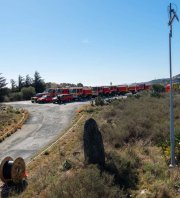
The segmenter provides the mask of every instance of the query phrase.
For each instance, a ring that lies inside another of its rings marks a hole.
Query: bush
[[[10,100],[8,96],[4,96],[3,102],[4,101],[5,102],[9,102]]]
[[[122,188],[126,190],[126,189],[131,188],[135,188],[138,182],[138,178],[137,167],[139,164],[139,160],[136,156],[134,152],[133,153],[130,149],[126,149],[128,150],[121,151],[121,155],[116,154],[118,153],[112,152],[106,155],[108,160],[106,166],[106,171],[115,176],[114,177],[115,184],[119,185]]]
[[[104,100],[99,96],[95,98],[95,105],[98,106],[103,106],[104,104]]]
[[[154,84],[152,87],[153,91],[157,93],[160,93],[165,92],[165,87],[163,85],[159,84]]]
[[[21,101],[23,97],[22,98],[22,93],[20,92],[14,92],[16,93],[11,93],[9,97],[10,99],[10,101]]]
[[[100,129],[102,133],[104,141],[113,146],[118,143],[122,146],[128,143],[133,143],[139,140],[143,140],[146,144],[151,142],[157,144],[168,139],[169,139],[169,133],[168,129],[169,125],[169,110],[167,107],[169,106],[169,102],[168,98],[163,98],[160,99],[148,97],[141,97],[137,100],[133,98],[128,98],[124,101],[119,101],[119,103],[113,103],[109,106],[108,106],[102,111],[97,115],[97,119],[99,122]],[[175,110],[179,107],[177,106]]]
[[[96,166],[90,166],[86,168],[88,169],[82,170],[78,173],[69,177],[65,177],[64,179],[60,179],[53,184],[52,182],[52,185],[48,192],[47,197],[52,197],[56,198],[60,197],[67,198],[71,197],[74,198],[85,198],[83,197],[89,198],[110,197],[114,198],[117,197],[122,198],[120,197],[125,197],[123,191],[113,184],[113,177],[110,175],[106,173],[100,173],[99,168],[98,170]]]
[[[154,93],[151,93],[151,97],[161,98],[159,97],[161,97],[160,93],[156,92],[152,92]]]
[[[23,99],[28,100],[30,100],[32,96],[36,95],[35,94],[35,88],[30,86],[31,87],[25,87],[21,89],[22,94],[23,98]]]

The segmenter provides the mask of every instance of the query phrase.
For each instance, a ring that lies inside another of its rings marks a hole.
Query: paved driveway
[[[20,156],[24,158],[28,162],[38,151],[52,142],[60,136],[63,132],[70,124],[72,120],[76,110],[81,106],[85,104],[85,102],[78,102],[70,103],[65,105],[51,104],[33,104],[29,101],[24,101],[20,102],[7,103],[17,108],[23,108],[28,110],[30,114],[30,117],[27,122],[23,125],[22,129],[19,130],[0,144],[0,163],[4,157],[9,156],[15,158]]]

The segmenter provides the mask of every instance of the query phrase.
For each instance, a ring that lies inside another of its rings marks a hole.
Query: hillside
[[[157,79],[146,82],[148,84],[164,84],[165,85],[169,83],[170,79],[168,78],[163,78],[161,79]],[[173,77],[173,82],[176,83],[180,83],[180,74],[177,75]]]
[[[84,107],[78,111],[74,121],[75,125],[52,147],[48,148],[43,154],[29,164],[27,169],[29,176],[29,185],[26,191],[19,197],[58,197],[71,198],[112,197],[126,197],[130,196],[135,197],[163,198],[166,197],[171,198],[179,197],[180,183],[179,166],[170,171],[169,166],[169,108],[166,107],[169,105],[168,96],[164,95],[160,98],[155,98],[148,95],[150,94],[144,94],[139,97],[131,97],[126,100],[116,100],[108,105],[102,106],[89,105]],[[103,137],[106,159],[106,166],[104,171],[100,172],[98,168],[94,165],[84,165],[83,142],[83,130],[85,121],[90,117],[94,118],[97,122]],[[175,119],[176,145],[176,164],[180,163],[179,143],[180,139],[180,108],[179,95],[175,95]]]

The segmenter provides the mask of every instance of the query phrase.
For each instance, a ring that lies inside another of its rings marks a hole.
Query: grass
[[[31,163],[28,166],[29,180],[28,178],[29,185],[27,189],[24,193],[19,195],[19,197],[74,197],[72,198],[91,197],[126,197],[130,196],[135,197],[147,197],[152,198],[156,197],[160,198],[169,197],[180,197],[178,190],[180,189],[180,167],[178,166],[173,169],[169,169],[169,154],[167,151],[169,148],[169,99],[167,95],[164,95],[159,98],[149,96],[148,94],[137,97],[131,97],[126,100],[116,100],[108,105],[100,106],[86,106],[77,111],[74,123],[83,115],[83,118],[72,129],[69,133],[59,140],[57,144]],[[103,137],[106,157],[106,166],[104,171],[100,172],[96,166],[88,165],[84,164],[83,144],[82,139],[84,123],[89,117],[93,117],[97,122]],[[176,144],[179,140],[180,118],[180,104],[179,95],[175,95],[174,99],[175,125],[176,137],[177,139]],[[176,162],[179,166],[179,159],[178,157],[179,147],[176,147]],[[64,165],[67,160],[71,167],[70,169],[63,169]]]
[[[27,111],[22,109],[22,110],[15,109],[11,106],[0,105],[0,142],[1,142],[6,138],[8,137],[22,127],[23,123],[25,122],[29,115]]]

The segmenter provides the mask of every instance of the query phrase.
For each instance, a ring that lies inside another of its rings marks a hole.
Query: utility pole
[[[174,120],[173,103],[173,91],[172,74],[172,65],[171,50],[171,46],[172,30],[172,25],[175,18],[176,18],[178,22],[179,20],[174,9],[172,9],[172,6],[170,2],[169,11],[169,21],[168,25],[170,26],[169,39],[169,56],[170,72],[170,159],[171,157],[170,167],[174,167],[175,165],[175,145],[174,128]]]

